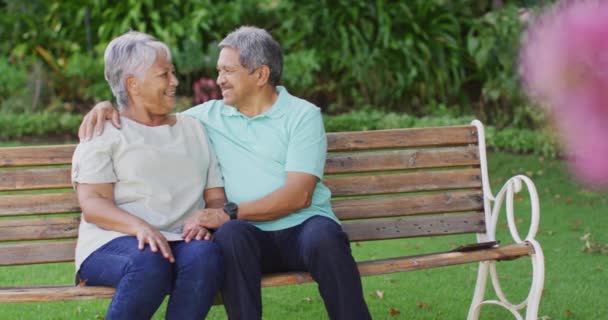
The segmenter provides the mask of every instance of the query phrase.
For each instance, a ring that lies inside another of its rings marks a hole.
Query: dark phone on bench
[[[478,243],[462,245],[452,250],[452,251],[457,252],[462,252],[478,250],[491,248],[496,246],[499,245],[500,241],[496,240],[497,241],[491,241]]]

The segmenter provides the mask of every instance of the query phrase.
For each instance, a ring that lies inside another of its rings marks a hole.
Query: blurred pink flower
[[[573,173],[583,182],[593,186],[608,187],[608,1],[593,0],[567,1],[551,8],[532,21],[524,37],[520,54],[520,72],[524,86],[529,95],[545,107],[554,120],[565,147]]]

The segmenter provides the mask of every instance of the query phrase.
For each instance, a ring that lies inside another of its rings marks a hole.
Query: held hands
[[[158,230],[143,220],[141,223],[137,225],[135,235],[138,240],[138,249],[143,251],[145,244],[149,245],[152,252],[156,252],[160,251],[163,256],[172,263],[175,261],[170,247],[164,235]]]
[[[197,212],[192,218],[196,218],[197,224],[208,229],[216,229],[220,227],[224,223],[230,220],[229,216],[220,208],[208,208],[206,209],[202,209]]]
[[[120,116],[118,112],[109,101],[102,101],[96,105],[90,112],[86,114],[79,128],[78,134],[80,141],[85,141],[90,140],[93,136],[93,129],[98,136],[103,132],[104,120],[111,120],[114,126],[121,129],[120,120]]]
[[[199,240],[211,240],[211,233],[204,227],[199,224],[199,219],[198,215],[194,215],[187,219],[183,228],[182,237],[187,243],[194,239]]]

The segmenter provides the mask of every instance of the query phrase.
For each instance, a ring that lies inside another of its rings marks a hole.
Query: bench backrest
[[[324,181],[332,191],[332,206],[352,241],[357,241],[485,232],[478,135],[476,126],[445,127],[333,133],[328,134],[328,157],[326,163]],[[0,265],[14,265],[72,261],[78,229],[80,209],[70,182],[70,164],[75,145],[0,148]]]

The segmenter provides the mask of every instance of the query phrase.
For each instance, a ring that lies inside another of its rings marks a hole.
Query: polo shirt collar
[[[237,116],[242,115],[236,108],[229,105],[223,104],[222,109],[221,111],[222,115],[231,116]]]
[[[289,101],[291,96],[285,87],[281,86],[277,86],[277,91],[278,95],[277,99],[270,109],[256,117],[280,118],[287,112],[288,108]],[[222,115],[231,116],[245,116],[240,112],[238,111],[234,106],[224,105],[222,109]]]

